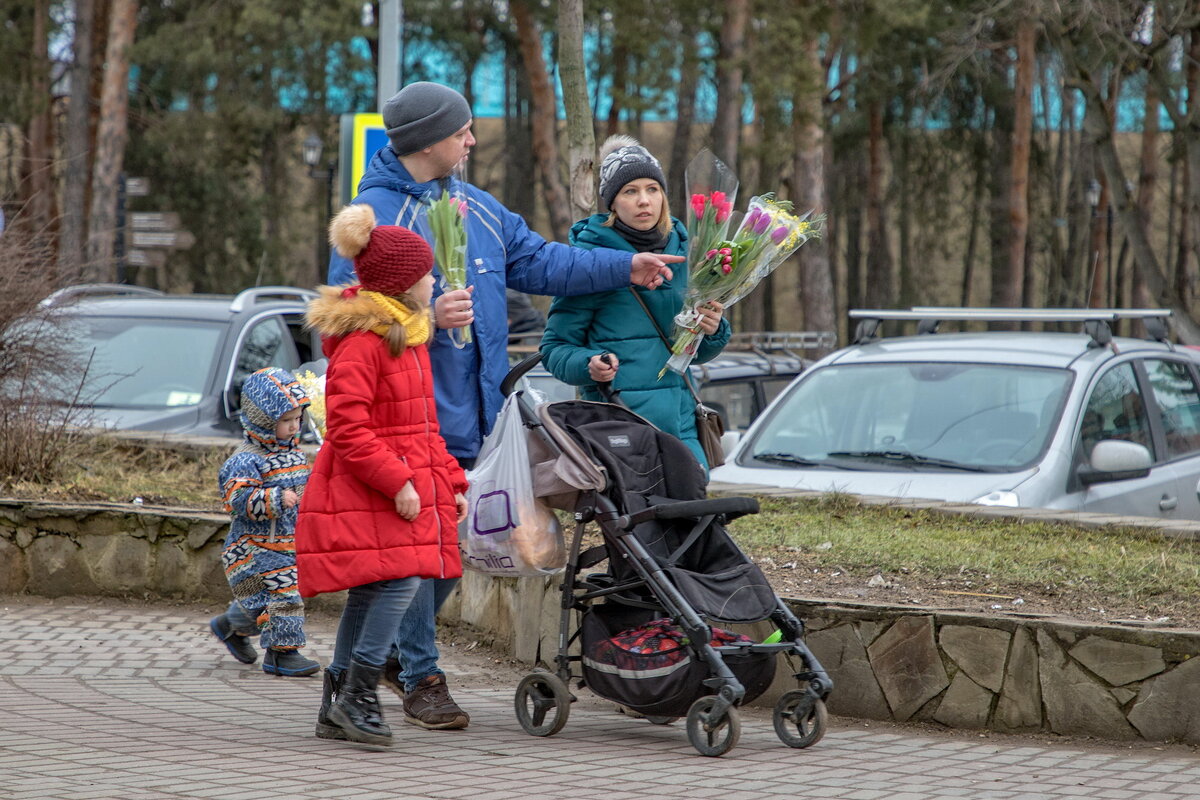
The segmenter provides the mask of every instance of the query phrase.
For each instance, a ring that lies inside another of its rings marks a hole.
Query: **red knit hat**
[[[330,223],[330,242],[344,258],[352,258],[358,279],[364,289],[391,296],[404,294],[433,268],[433,255],[429,246],[421,236],[403,227],[391,225],[375,225],[375,215],[370,205],[354,204],[343,209]]]

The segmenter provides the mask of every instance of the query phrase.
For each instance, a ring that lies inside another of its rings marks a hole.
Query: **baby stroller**
[[[757,499],[745,497],[706,498],[703,471],[688,447],[617,402],[603,403],[574,400],[534,404],[523,391],[517,397],[527,429],[536,494],[553,507],[573,512],[575,521],[561,591],[559,639],[554,671],[538,670],[523,677],[516,690],[515,707],[519,724],[532,736],[552,736],[566,725],[573,697],[568,686],[572,682],[658,725],[685,717],[688,740],[704,756],[721,756],[736,746],[741,730],[738,706],[759,696],[771,685],[779,652],[795,654],[803,668],[794,674],[800,688],[787,692],[773,709],[774,728],[781,741],[794,748],[807,748],[822,738],[828,723],[825,701],[832,688],[831,680],[803,641],[804,627],[726,532],[727,521],[759,510]],[[762,643],[712,627],[714,623],[741,624],[770,619],[779,631]],[[511,369],[502,387],[507,396],[541,357],[535,353]],[[601,542],[585,549],[585,525],[597,522]]]

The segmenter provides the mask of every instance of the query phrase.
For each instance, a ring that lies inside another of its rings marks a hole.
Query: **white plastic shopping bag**
[[[564,568],[566,557],[562,529],[553,512],[540,500],[534,497],[526,429],[522,422],[516,393],[507,398],[493,430],[484,441],[474,469],[468,471],[468,514],[458,533],[464,566],[491,575],[525,577],[554,574]]]

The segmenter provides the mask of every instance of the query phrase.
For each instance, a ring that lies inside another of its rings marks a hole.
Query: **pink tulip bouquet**
[[[686,223],[689,241],[687,266],[690,276],[699,264],[703,262],[707,252],[726,238],[738,189],[738,181],[735,173],[707,149],[697,154],[688,165],[685,179],[690,193]]]
[[[767,194],[752,198],[747,211],[732,237],[709,243],[694,266],[689,252],[689,283],[682,310],[675,318],[676,329],[670,359],[660,372],[660,378],[668,369],[683,375],[694,358],[704,333],[699,328],[700,316],[696,309],[708,302],[717,301],[727,308],[745,296],[802,244],[821,235],[824,218],[810,219],[793,214],[791,204]]]

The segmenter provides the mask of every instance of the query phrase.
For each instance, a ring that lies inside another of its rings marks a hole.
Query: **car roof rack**
[[[246,289],[237,294],[230,305],[230,312],[241,312],[253,305],[268,299],[293,298],[304,300],[314,299],[319,296],[315,290],[288,286],[260,286]]]
[[[39,302],[39,308],[50,308],[86,296],[119,296],[124,295],[161,296],[165,293],[158,290],[145,287],[126,284],[112,283],[88,283],[69,286],[57,290]]]
[[[779,352],[798,357],[796,351],[815,350],[832,350],[836,345],[836,335],[830,331],[763,331],[735,333],[731,336],[724,350],[744,350],[763,355],[773,352]]]
[[[1083,322],[1084,330],[1092,339],[1091,346],[1107,346],[1112,340],[1111,323],[1123,319],[1141,319],[1151,339],[1167,342],[1168,320],[1172,315],[1171,309],[1137,308],[1133,309],[1097,308],[1093,309],[1063,308],[986,308],[930,307],[916,306],[907,311],[892,310],[851,309],[849,313],[850,318],[859,320],[852,340],[854,344],[862,344],[876,339],[880,325],[883,320],[918,321],[918,334],[932,334],[937,332],[940,322],[945,321],[1073,322]]]

